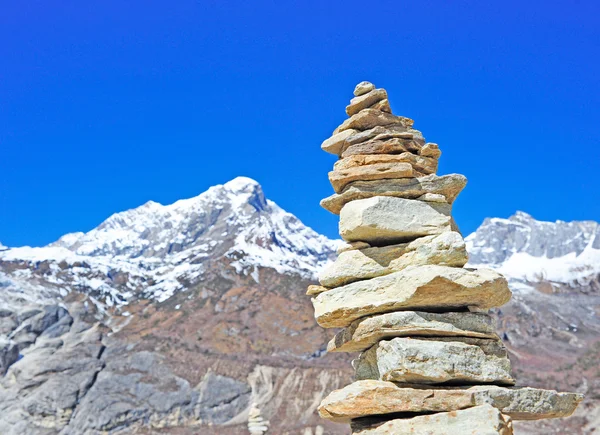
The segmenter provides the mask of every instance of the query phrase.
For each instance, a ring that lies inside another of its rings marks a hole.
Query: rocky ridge
[[[443,434],[471,432],[508,435],[513,433],[512,419],[532,420],[572,415],[583,396],[579,394],[515,387],[508,352],[502,341],[488,330],[488,336],[476,336],[484,330],[473,318],[473,311],[489,325],[488,309],[503,306],[512,297],[507,282],[498,272],[487,269],[466,269],[467,258],[461,236],[455,233],[455,243],[447,243],[443,255],[434,255],[437,246],[432,242],[443,235],[457,231],[451,216],[452,202],[465,184],[455,183],[455,190],[446,197],[442,192],[440,179],[435,174],[441,152],[436,144],[426,143],[421,133],[413,128],[413,120],[392,115],[386,91],[364,81],[355,88],[354,97],[346,110],[349,116],[322,145],[322,149],[340,157],[329,177],[336,194],[325,201],[324,207],[331,210],[330,204],[339,204],[340,234],[347,243],[335,262],[320,274],[321,288],[309,287],[317,322],[325,328],[346,327],[331,342],[327,349],[333,352],[361,349],[362,353],[353,362],[356,382],[324,399],[318,410],[324,419],[351,421],[352,434],[422,433]],[[483,405],[467,393],[473,385],[498,385],[507,400],[484,399]],[[428,388],[429,397],[444,397],[446,385],[455,386],[453,392],[471,398],[465,401],[442,398],[434,409],[420,400],[420,389]],[[419,179],[426,176],[433,189],[416,194],[403,188],[394,191],[389,180],[417,179],[403,185],[420,186]],[[422,255],[388,266],[404,256],[410,243],[425,238],[414,250]],[[403,399],[394,402],[395,386],[403,389]],[[342,197],[347,188],[356,188],[360,195]],[[355,334],[361,324],[369,324],[366,335]],[[546,406],[542,412],[536,403],[542,396]],[[454,264],[448,264],[447,258],[454,258]],[[403,411],[412,415],[398,417]],[[415,405],[407,410],[407,402]]]

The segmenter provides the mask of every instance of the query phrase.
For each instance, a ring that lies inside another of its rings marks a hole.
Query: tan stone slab
[[[362,110],[371,107],[377,103],[388,98],[387,93],[384,89],[374,89],[369,92],[354,98],[350,101],[350,105],[346,106],[346,112],[348,116],[352,116],[356,114]]]
[[[454,336],[495,339],[499,339],[494,330],[492,318],[488,314],[464,312],[434,313],[405,311],[377,315],[358,319],[337,334],[328,344],[327,352],[360,352],[368,349],[379,341],[399,337],[447,337]]]
[[[407,179],[386,179],[370,181],[358,181],[349,183],[340,194],[336,194],[322,200],[320,205],[325,209],[335,214],[340,214],[342,208],[348,203],[355,200],[366,199],[378,196],[398,197],[408,199],[416,199],[427,193],[439,194],[444,196],[449,204],[452,204],[458,195],[466,185],[466,179],[463,175],[457,174],[451,174],[442,176],[433,175],[417,178]]]
[[[430,384],[443,384],[447,383],[458,384],[490,383],[504,385],[514,385],[514,380],[509,372],[511,367],[506,349],[500,340],[481,339],[466,337],[421,337],[417,338],[396,338],[379,342],[361,354],[353,363],[356,380],[371,379],[407,383]]]
[[[358,420],[352,423],[352,435],[359,435],[489,435],[513,435],[513,427],[511,418],[502,414],[495,408],[489,405],[483,405],[463,410],[419,416],[411,418],[395,419],[369,427],[368,422]]]
[[[402,162],[391,162],[389,163],[377,163],[366,166],[358,166],[345,169],[336,170],[329,172],[329,179],[335,191],[339,193],[349,182],[360,180],[374,180],[386,178],[389,179],[414,177],[418,174],[414,171],[412,166],[408,163]]]
[[[411,140],[415,139],[419,141],[422,140],[421,147],[425,143],[421,132],[414,129],[407,129],[406,127],[395,125],[391,125],[389,126],[376,126],[370,129],[363,131],[357,131],[349,137],[345,144],[349,145],[353,145],[373,139],[377,137],[379,140],[386,139],[397,138]]]
[[[404,386],[391,382],[375,380],[362,380],[330,393],[321,403],[318,410],[321,418],[340,423],[349,423],[351,419],[395,413],[420,413],[456,411],[486,404],[490,405],[515,420],[533,420],[571,416],[584,396],[576,393],[560,393],[556,391],[524,387],[504,387],[492,385],[483,385],[467,387],[429,387],[416,385]]]
[[[346,327],[356,319],[371,315],[396,311],[456,311],[471,306],[481,308],[489,308],[501,306],[510,300],[511,294],[506,279],[498,273],[489,269],[474,270],[433,265],[411,266],[401,271],[368,280],[356,282],[321,293],[312,300],[315,311],[315,317],[320,326],[327,328]]]
[[[380,247],[371,247],[367,244],[367,248],[347,250],[340,252],[337,259],[333,262],[328,264],[319,274],[319,282],[324,286],[330,288],[342,286],[353,282],[385,275],[404,269],[409,266],[432,264],[456,267],[462,267],[467,263],[468,257],[464,240],[459,233],[451,231],[435,236],[428,236],[419,238],[411,242]]]
[[[351,129],[364,131],[377,126],[384,126],[393,125],[405,127],[407,129],[412,127],[414,121],[411,119],[399,116],[373,109],[364,109],[343,122],[339,127],[334,130],[333,134],[336,134],[344,130]]]
[[[376,137],[371,140],[350,145],[346,142],[340,155],[343,159],[344,158],[356,155],[398,154],[408,152],[418,154],[421,147],[417,141],[410,139],[405,139],[397,137],[393,137],[389,138],[385,137]]]
[[[347,241],[364,241],[373,245],[383,245],[410,241],[420,237],[439,234],[452,230],[451,205],[447,204],[426,202],[395,197],[376,196],[371,198],[358,200],[347,203],[340,212],[339,228],[340,236]]]
[[[423,174],[427,175],[437,172],[438,160],[435,158],[419,156],[408,152],[398,154],[386,154],[364,155],[354,155],[337,161],[334,165],[334,170],[341,170],[364,166],[381,163],[398,163],[402,162],[409,163],[417,171]]]

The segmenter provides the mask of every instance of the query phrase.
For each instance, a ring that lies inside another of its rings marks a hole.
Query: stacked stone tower
[[[342,328],[328,345],[328,352],[361,352],[353,362],[356,382],[326,396],[319,408],[320,417],[334,421],[351,423],[353,434],[367,435],[382,434],[513,434],[512,421],[570,416],[582,399],[582,395],[515,386],[506,349],[494,330],[492,319],[486,311],[507,303],[511,296],[506,280],[494,270],[464,268],[468,258],[464,242],[451,216],[452,203],[466,184],[466,177],[456,174],[436,176],[441,151],[435,143],[426,143],[422,134],[413,128],[413,120],[392,114],[386,91],[364,81],[357,87],[346,111],[349,116],[322,145],[322,149],[340,157],[329,177],[336,194],[320,202],[324,208],[340,216],[340,234],[347,244],[339,249],[339,258],[320,274],[320,286],[310,286],[307,293],[312,296],[316,320],[323,328]]]

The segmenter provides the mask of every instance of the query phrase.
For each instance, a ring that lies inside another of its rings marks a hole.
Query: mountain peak
[[[596,275],[600,272],[600,224],[592,221],[553,222],[539,221],[523,211],[518,211],[508,219],[494,218],[486,219],[479,228],[465,239],[470,257],[469,263],[473,266],[490,266],[509,276],[527,279],[543,276],[548,280],[566,283]]]
[[[159,300],[165,300],[182,287],[182,283],[201,279],[206,265],[223,259],[240,273],[250,274],[258,280],[258,268],[270,268],[282,273],[299,275],[311,279],[334,255],[338,244],[307,227],[297,218],[266,199],[259,183],[247,177],[238,177],[222,185],[213,186],[196,197],[180,200],[167,206],[150,201],[139,207],[113,214],[92,231],[66,234],[46,248],[31,248],[27,251],[12,249],[2,253],[0,259],[44,261],[69,264],[82,273],[88,269],[77,266],[85,264],[107,275],[95,278],[91,282],[117,304],[129,298],[116,289],[113,278],[122,272],[132,278],[128,282],[155,283],[146,290]],[[79,277],[83,283],[92,278]]]
[[[525,212],[521,211],[516,211],[513,215],[508,218],[511,221],[524,222],[535,221],[535,219],[529,214]]]
[[[260,184],[255,180],[251,178],[243,176],[239,176],[222,185],[229,190],[233,192],[243,192],[249,190],[247,189],[252,189],[261,188]]]

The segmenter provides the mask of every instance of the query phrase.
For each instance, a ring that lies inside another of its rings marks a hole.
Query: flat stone
[[[324,141],[321,145],[322,150],[335,155],[339,155],[341,152],[345,144],[345,140],[352,135],[358,131],[349,129],[332,136]]]
[[[409,387],[385,381],[371,380],[362,380],[330,393],[321,403],[318,410],[321,418],[340,423],[348,423],[351,419],[395,413],[430,413],[456,411],[482,405],[488,404],[515,420],[532,420],[567,417],[571,415],[583,398],[583,395],[574,393],[560,393],[556,391],[524,387],[504,387],[492,385],[482,385],[467,387],[438,387],[434,388],[414,385]]]
[[[367,81],[363,81],[356,85],[355,89],[354,90],[354,94],[355,96],[359,96],[367,93],[375,89],[375,86],[371,83]]]
[[[369,165],[351,167],[346,169],[339,169],[329,172],[329,179],[332,186],[336,192],[340,192],[347,184],[353,181],[364,180],[375,180],[384,178],[389,179],[414,177],[415,173],[411,164],[404,162],[390,162],[388,163],[376,163]]]
[[[510,373],[511,366],[504,346],[500,340],[495,340],[464,337],[439,337],[433,338],[421,337],[417,338],[396,338],[379,342],[361,354],[353,363],[356,380],[371,379],[407,383],[430,384],[442,384],[446,383],[459,384],[488,383],[511,385],[515,382]]]
[[[346,112],[348,116],[352,116],[364,109],[371,107],[377,103],[388,98],[387,93],[384,89],[373,89],[373,90],[362,95],[356,97],[351,100],[349,105],[346,108]]]
[[[382,138],[376,137],[374,139],[352,145],[346,145],[340,155],[343,158],[356,155],[385,154],[398,154],[407,152],[411,152],[418,154],[420,149],[420,145],[416,141],[397,137],[387,138]]]
[[[350,169],[351,168],[370,165],[380,163],[398,163],[402,162],[406,163],[410,163],[413,168],[420,173],[427,175],[437,172],[438,159],[420,156],[407,152],[399,154],[358,155],[355,155],[338,160],[334,165],[334,170]]]
[[[451,230],[451,204],[433,203],[388,196],[377,196],[372,198],[355,200],[346,204],[342,209],[340,213],[339,227],[340,235],[345,241],[365,241],[371,245],[396,243],[408,241],[424,236],[440,234]]]
[[[353,145],[373,139],[377,137],[381,139],[398,138],[410,140],[415,139],[415,132],[420,133],[416,130],[408,129],[400,125],[392,125],[387,127],[377,126],[364,131],[358,131],[349,137],[346,142],[349,145]]]
[[[412,127],[414,121],[408,118],[392,115],[392,114],[369,108],[362,110],[345,121],[339,127],[334,130],[333,135],[348,129],[362,130],[361,131],[370,129],[376,126],[382,126],[395,125],[407,128]]]
[[[371,198],[377,196],[383,196],[396,197],[408,199],[416,199],[427,193],[443,195],[448,203],[452,204],[458,195],[466,185],[466,178],[462,175],[458,174],[454,174],[439,176],[433,174],[428,176],[410,179],[385,179],[369,181],[358,181],[349,183],[340,194],[336,194],[322,200],[320,205],[327,210],[335,214],[340,214],[341,209],[349,202],[356,200]]]
[[[373,424],[373,419],[353,421],[351,426],[353,435],[437,435],[513,435],[513,427],[511,418],[503,414],[495,408],[489,405],[483,405],[463,410],[419,416],[411,418],[401,418]]]
[[[372,279],[356,282],[323,292],[312,299],[316,320],[322,327],[329,328],[346,327],[356,319],[371,315],[396,311],[455,311],[470,306],[482,308],[489,308],[501,306],[510,300],[511,294],[506,279],[498,273],[489,269],[474,270],[434,265],[410,266],[401,271]]]
[[[323,269],[319,275],[319,281],[321,285],[330,288],[342,286],[353,282],[385,275],[404,269],[409,266],[413,266],[429,264],[435,264],[444,266],[461,267],[467,263],[468,256],[463,238],[457,232],[447,232],[436,236],[428,236],[419,238],[411,242],[381,247],[368,247],[361,249],[347,250],[338,254],[338,258]]]
[[[405,311],[401,311],[372,316],[358,319],[337,334],[328,344],[327,352],[360,352],[368,349],[379,341],[399,337],[438,337],[457,336],[495,339],[499,338],[494,331],[492,318],[486,314],[463,312],[435,313]]]

